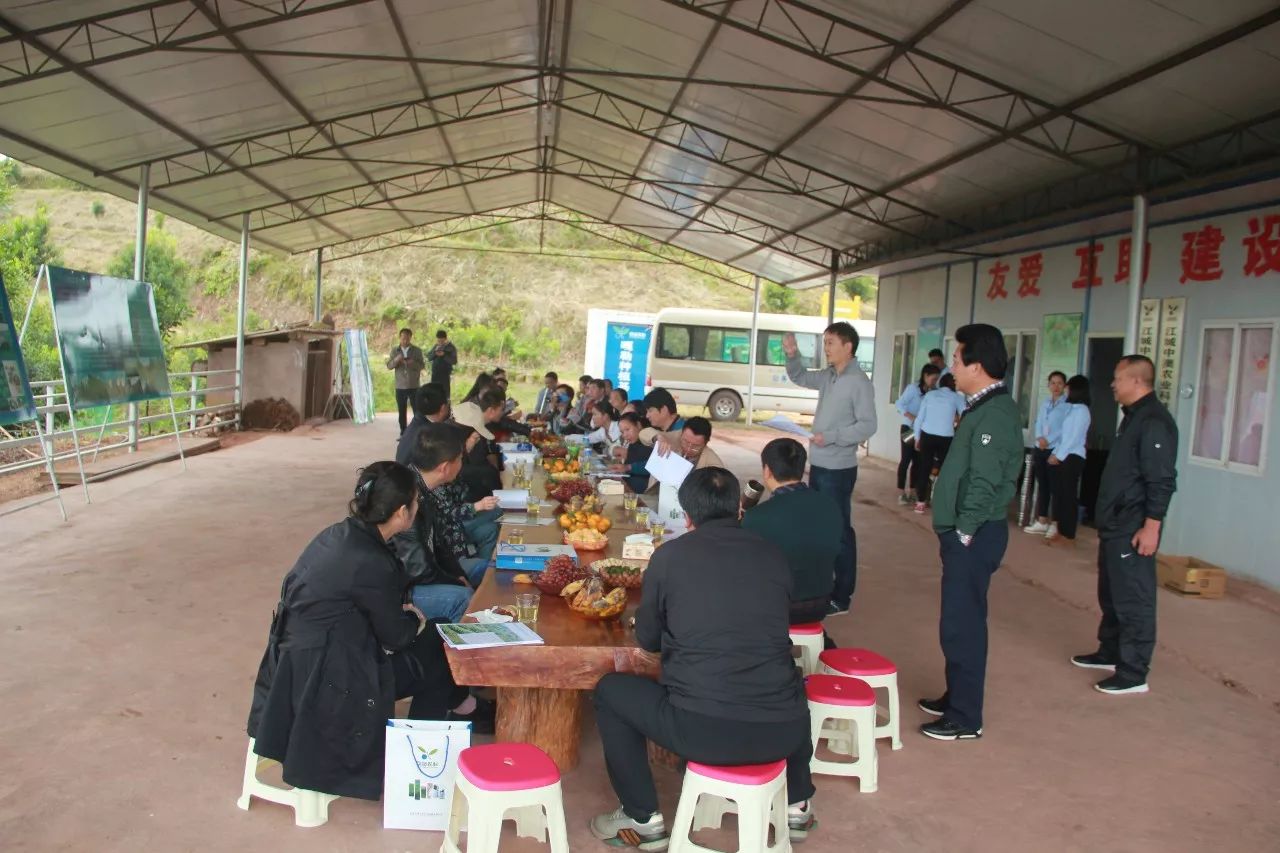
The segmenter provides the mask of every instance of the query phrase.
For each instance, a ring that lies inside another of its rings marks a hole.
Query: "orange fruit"
[[[559,517],[559,525],[566,530],[571,528],[573,524],[573,520],[570,515],[566,513]]]
[[[598,517],[596,524],[596,529],[601,533],[607,532],[611,526],[611,521],[606,517]]]

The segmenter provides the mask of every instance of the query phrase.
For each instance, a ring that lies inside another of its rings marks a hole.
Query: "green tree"
[[[876,278],[871,276],[861,275],[843,281],[839,284],[849,299],[860,298],[863,304],[869,304],[876,300],[878,289],[878,282]]]
[[[0,271],[19,333],[31,294],[35,276],[41,264],[61,264],[61,253],[53,243],[47,210],[41,205],[31,217],[14,217],[0,223]],[[60,371],[47,293],[33,308],[30,324],[22,347],[31,379],[39,381],[56,379]]]
[[[143,279],[152,284],[160,332],[166,336],[190,315],[191,310],[188,297],[191,273],[190,266],[178,254],[176,239],[166,232],[154,230],[147,234]],[[133,278],[135,249],[131,243],[117,252],[108,266],[106,274],[120,278]]]
[[[796,302],[796,291],[774,283],[770,282],[765,284],[763,296],[764,310],[769,313],[782,314],[791,313]]]

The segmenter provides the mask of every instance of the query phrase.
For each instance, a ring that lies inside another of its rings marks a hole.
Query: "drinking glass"
[[[624,492],[623,499],[623,505],[625,513],[629,515],[634,514],[638,504],[638,496],[633,492]]]
[[[522,529],[518,528],[513,528],[508,532],[506,541],[508,545],[523,545],[524,541],[524,533]]]
[[[647,527],[649,514],[649,508],[636,506],[634,513],[634,517],[636,524],[642,528]]]
[[[660,542],[665,531],[665,525],[662,519],[652,514],[649,519],[649,531],[654,542]]]
[[[516,595],[516,608],[518,621],[527,625],[537,623],[540,599],[540,592],[525,592]]]
[[[540,516],[541,506],[540,499],[535,495],[530,493],[526,504],[526,508],[528,517],[531,522],[536,522]]]

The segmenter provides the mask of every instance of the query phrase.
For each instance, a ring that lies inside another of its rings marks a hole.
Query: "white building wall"
[[[1177,383],[1191,392],[1189,399],[1175,399],[1172,406],[1180,431],[1178,492],[1165,527],[1164,552],[1194,555],[1226,567],[1229,571],[1280,587],[1280,528],[1273,511],[1280,501],[1280,410],[1274,388],[1276,368],[1271,368],[1272,384],[1263,402],[1267,415],[1261,471],[1229,470],[1223,465],[1190,459],[1193,423],[1204,390],[1201,381],[1201,337],[1205,322],[1280,319],[1280,270],[1270,269],[1259,276],[1245,273],[1250,254],[1245,239],[1266,229],[1268,217],[1273,217],[1270,234],[1280,246],[1280,205],[1203,216],[1185,221],[1161,221],[1159,207],[1151,210],[1150,267],[1143,298],[1187,297]],[[1120,244],[1126,233],[1096,234],[1098,286],[1073,286],[1083,273],[1077,250],[1089,245],[1088,235],[1066,244],[1026,249],[1012,255],[979,259],[973,321],[993,323],[1006,331],[1040,331],[1045,314],[1075,312],[1084,314],[1080,359],[1088,334],[1124,335],[1129,282],[1116,280]],[[875,375],[890,376],[895,332],[914,331],[920,318],[947,312],[946,335],[968,322],[974,261],[964,260],[950,264],[951,286],[945,301],[937,283],[946,281],[946,265],[881,277]],[[1208,226],[1221,230],[1220,277],[1212,281],[1182,280],[1185,240]],[[1019,296],[1020,259],[1042,252],[1044,270],[1038,282],[1039,294],[1025,287]],[[872,453],[893,459],[897,456],[896,429],[882,429],[872,443]],[[888,388],[877,387],[878,410],[882,425],[897,424]],[[990,292],[996,265],[1007,266],[1004,298]],[[1039,363],[1043,344],[1042,335],[1037,346],[1037,394],[1044,393]],[[1272,347],[1280,349],[1280,335],[1272,334]]]

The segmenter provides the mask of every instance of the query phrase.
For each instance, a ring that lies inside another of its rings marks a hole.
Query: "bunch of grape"
[[[535,583],[541,591],[550,595],[559,595],[566,585],[576,580],[580,580],[589,576],[589,571],[576,563],[572,557],[560,555],[549,560],[546,567],[537,577]]]
[[[594,494],[594,490],[590,483],[584,479],[564,481],[548,492],[550,498],[563,504],[568,504],[575,495],[585,497]]]

